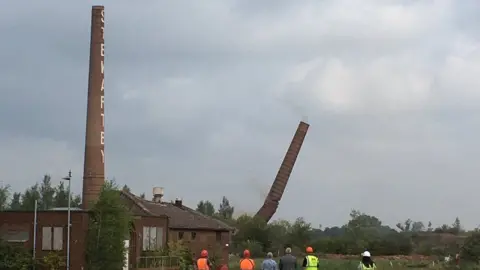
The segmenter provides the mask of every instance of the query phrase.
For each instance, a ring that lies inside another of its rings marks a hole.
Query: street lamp
[[[72,177],[71,170],[70,170],[67,177],[61,178],[64,180],[68,181],[68,207],[67,212],[68,210],[67,216],[68,214],[67,237],[67,256],[66,269],[69,270],[70,270],[70,237],[71,217],[71,179]]]

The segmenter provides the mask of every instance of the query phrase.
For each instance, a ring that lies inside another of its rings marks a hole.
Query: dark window
[[[179,232],[178,235],[178,239],[181,240],[182,240],[184,236],[184,232]]]
[[[222,238],[221,232],[216,232],[216,240],[217,242],[221,242]]]
[[[195,240],[196,238],[196,232],[191,232],[191,240]]]

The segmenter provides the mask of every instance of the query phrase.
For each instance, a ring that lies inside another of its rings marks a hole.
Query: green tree
[[[81,196],[79,195],[73,195],[72,193],[71,207],[77,207],[77,208],[81,206]]]
[[[21,202],[21,195],[23,195],[19,192],[14,192],[12,198],[12,199],[10,203],[9,209],[14,211],[21,210],[22,207]]]
[[[279,255],[283,251],[286,246],[290,246],[293,244],[289,242],[288,237],[291,231],[292,226],[289,221],[285,220],[276,220],[268,224],[269,230],[269,234],[275,237],[270,237],[270,247],[272,251],[276,251],[277,255]]]
[[[62,180],[56,188],[54,198],[53,200],[55,208],[56,207],[67,207],[68,205],[68,191],[66,190],[64,182]]]
[[[111,181],[107,181],[103,187],[98,201],[92,208],[87,236],[87,243],[86,256],[88,269],[93,270],[114,270],[123,268],[125,255],[127,251],[124,247],[124,240],[128,238],[130,226],[132,219],[131,215],[127,208],[122,201],[118,187]]]
[[[6,210],[8,207],[8,202],[10,194],[10,186],[8,185],[4,186],[0,186],[0,211]]]
[[[460,221],[458,217],[457,216],[454,222],[451,227],[451,232],[455,234],[459,234],[462,230],[462,226]]]
[[[348,254],[358,254],[367,248],[372,251],[371,246],[380,245],[382,239],[385,239],[385,236],[391,233],[392,229],[387,226],[383,226],[381,221],[377,217],[363,213],[358,210],[352,210],[350,214],[350,220],[345,226],[346,231],[343,242],[344,248]],[[407,220],[409,225],[412,222]]]
[[[29,188],[22,194],[21,205],[21,210],[28,211],[33,211],[35,207],[35,201],[40,201],[41,196],[39,191],[39,187],[38,183]]]
[[[224,196],[223,195],[222,202],[219,207],[218,212],[219,217],[220,217],[225,220],[231,220],[233,216],[234,211],[234,207],[231,206],[228,199]]]
[[[403,224],[401,223],[397,223],[396,226],[398,229],[404,232],[409,232],[411,229],[412,221],[411,219],[407,219]]]
[[[244,249],[243,244],[247,243],[247,242],[252,244],[259,243],[262,245],[262,251],[270,246],[270,239],[272,239],[272,235],[270,233],[269,227],[265,221],[265,220],[259,217],[254,217],[247,215],[242,215],[236,219],[236,226],[235,226],[238,230],[236,234],[232,238],[235,243],[236,243],[235,247],[239,253]]]
[[[397,223],[396,226],[400,231],[407,232],[419,232],[424,230],[425,228],[423,222],[419,221],[412,221],[411,219],[407,219],[403,224],[401,223]]]
[[[420,232],[425,230],[425,226],[423,222],[419,221],[415,221],[414,223],[413,221],[412,228],[412,232]]]
[[[54,205],[55,188],[52,187],[51,182],[51,176],[47,174],[44,176],[40,185],[39,194],[40,192],[40,201],[38,202],[38,206],[39,210],[46,210],[51,209]]]
[[[55,188],[55,192],[53,200],[54,207],[68,207],[68,189],[65,188],[65,185],[63,181],[59,183],[59,185]],[[72,192],[71,197],[71,201],[70,203],[71,207],[79,207],[81,203],[81,197],[78,195],[74,195]]]
[[[304,218],[300,217],[295,220],[295,221],[291,226],[288,235],[289,242],[294,246],[300,248],[301,248],[307,244],[311,244],[309,242],[311,238],[312,232],[311,224],[305,221]]]
[[[351,211],[350,216],[351,220],[347,223],[347,227],[351,229],[362,228],[380,228],[382,225],[382,223],[377,217],[368,215],[359,211],[360,210],[355,210],[355,209]]]
[[[214,216],[215,212],[215,209],[213,204],[209,201],[205,201],[201,200],[197,205],[196,211],[197,211],[205,215],[212,216]]]

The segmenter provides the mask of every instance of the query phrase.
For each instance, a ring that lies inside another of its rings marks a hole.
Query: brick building
[[[55,252],[62,256],[66,256],[67,242],[67,227],[66,227],[68,216],[66,211],[61,210],[59,211],[38,211],[37,216],[37,224],[36,241],[34,241],[34,212],[10,211],[0,212],[0,236],[3,240],[11,243],[22,244],[29,249],[33,249],[34,243],[36,246],[35,251],[37,258],[42,258],[51,252]],[[71,240],[70,244],[71,252],[71,259],[72,270],[81,269],[73,266],[83,266],[85,255],[85,238],[88,225],[88,212],[78,209],[71,210]]]
[[[121,191],[122,198],[134,216],[133,228],[130,233],[128,258],[129,264],[129,269],[136,269],[143,256],[143,252],[161,249],[170,241],[183,240],[192,251],[192,255],[197,256],[201,249],[209,249],[212,254],[216,253],[225,263],[228,259],[228,245],[230,241],[230,233],[232,228],[222,222],[202,214],[182,204],[181,200],[172,203],[155,200],[149,201],[134,195],[127,191]],[[53,251],[66,258],[67,242],[67,223],[68,217],[66,208],[53,210],[37,212],[37,224],[36,241],[34,241],[34,212],[10,211],[0,212],[0,236],[3,240],[13,243],[22,244],[32,250],[35,242],[36,257],[40,258]],[[71,209],[71,225],[70,254],[71,270],[80,270],[85,268],[85,243],[89,217],[88,211],[80,209]]]
[[[154,217],[164,215],[169,218],[168,227],[169,228],[167,237],[168,241],[176,241],[180,240],[188,246],[192,252],[194,257],[198,256],[202,249],[208,249],[212,255],[219,256],[225,263],[228,259],[228,249],[231,239],[231,233],[235,229],[221,221],[202,214],[184,205],[182,201],[178,199],[173,202],[165,202],[161,200],[164,194],[154,194],[154,198],[150,200],[143,199],[127,191],[122,191],[123,196],[127,197],[138,208],[134,211],[140,211],[137,209],[142,209],[143,213]]]

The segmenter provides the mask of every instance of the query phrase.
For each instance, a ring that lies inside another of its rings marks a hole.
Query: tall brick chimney
[[[265,201],[261,208],[257,212],[256,216],[262,218],[268,222],[272,218],[276,211],[285,189],[299,153],[300,151],[310,125],[302,121],[301,121],[294,135],[290,145],[280,167],[273,183]]]
[[[104,6],[92,6],[91,29],[91,38],[90,49],[89,72],[87,110],[84,162],[82,202],[83,209],[89,209],[98,199],[100,192],[105,180],[104,129]]]

